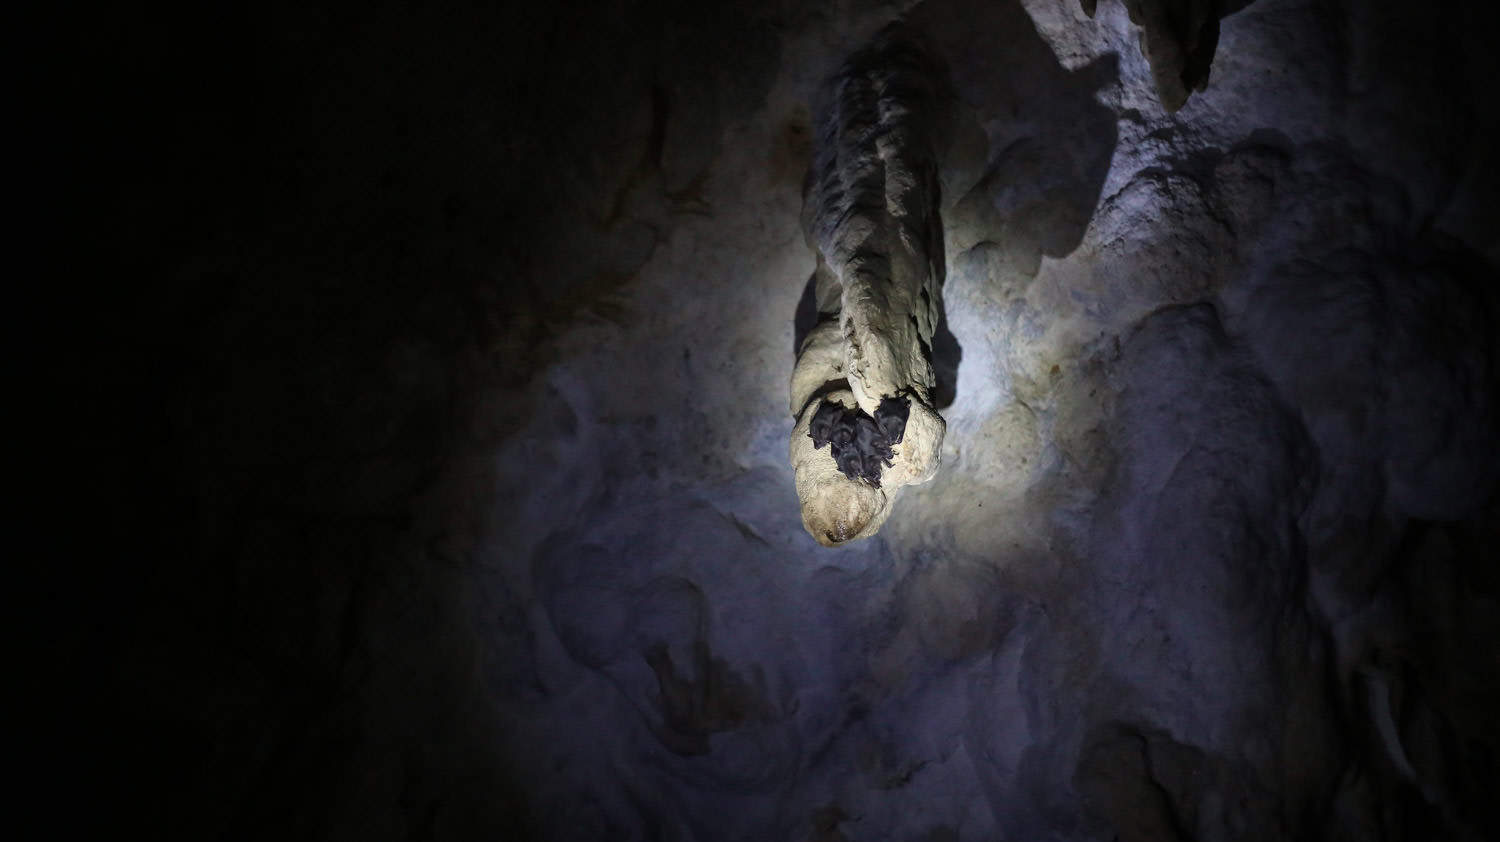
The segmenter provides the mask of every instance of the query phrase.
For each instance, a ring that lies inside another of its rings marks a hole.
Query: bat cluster
[[[823,402],[810,423],[809,434],[816,450],[828,443],[840,471],[850,479],[863,479],[878,488],[883,466],[889,466],[894,455],[892,447],[902,441],[910,409],[909,397],[883,397],[873,418],[857,408],[849,409],[835,402]]]

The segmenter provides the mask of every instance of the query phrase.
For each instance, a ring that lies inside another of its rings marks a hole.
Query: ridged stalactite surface
[[[807,532],[826,546],[872,536],[889,515],[902,486],[929,481],[939,466],[945,424],[933,405],[936,377],[930,357],[940,314],[944,261],[939,157],[954,104],[945,71],[927,52],[917,31],[898,23],[883,30],[847,60],[827,87],[813,142],[813,157],[802,214],[810,243],[817,250],[816,297],[830,306],[818,313],[822,323],[805,340],[792,376],[793,411],[799,418],[788,450]],[[810,418],[829,400],[873,418],[885,399],[909,400],[911,419],[891,464],[876,479],[828,469],[835,455],[816,447],[807,433]],[[830,384],[844,387],[805,403],[808,384],[819,390]]]

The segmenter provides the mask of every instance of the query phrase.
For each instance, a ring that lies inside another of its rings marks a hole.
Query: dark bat
[[[879,488],[883,466],[892,466],[894,455],[893,446],[902,440],[910,408],[908,397],[883,398],[873,418],[856,408],[849,409],[832,402],[823,403],[809,425],[809,434],[817,450],[825,444],[831,445],[831,453],[840,471],[851,480],[863,480]]]
[[[875,420],[885,435],[886,440],[893,445],[901,442],[904,436],[904,428],[908,419],[910,410],[909,398],[899,397],[884,397],[876,409]]]
[[[831,441],[832,430],[842,412],[829,402],[823,402],[814,416],[810,423],[809,434],[813,440],[815,449],[820,449]]]
[[[834,455],[839,468],[849,479],[857,479],[864,475],[864,464],[860,453],[855,449],[851,447],[836,450]],[[878,472],[877,474],[877,486],[878,484]]]
[[[884,433],[874,420],[867,416],[861,415],[855,421],[855,443],[858,450],[865,456],[876,456],[888,461],[893,455],[890,444]]]

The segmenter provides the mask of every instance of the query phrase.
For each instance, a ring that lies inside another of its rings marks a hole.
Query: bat
[[[910,409],[909,398],[904,396],[882,398],[873,418],[857,408],[849,409],[833,402],[823,402],[809,425],[809,434],[816,450],[828,445],[840,471],[851,480],[863,480],[878,488],[883,467],[891,466],[895,454],[892,447],[902,441]]]

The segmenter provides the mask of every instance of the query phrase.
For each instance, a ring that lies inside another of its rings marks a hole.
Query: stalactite
[[[819,257],[815,284],[822,319],[804,341],[791,382],[791,411],[798,420],[789,445],[806,529],[821,542],[830,545],[874,534],[889,514],[901,487],[930,480],[937,470],[945,423],[933,406],[932,342],[939,321],[944,268],[938,161],[947,92],[945,74],[907,28],[897,22],[846,61],[831,85],[817,131],[815,155],[804,201],[804,228]],[[831,412],[848,413],[851,430],[862,419],[877,431],[899,403],[906,414],[899,445],[874,434],[835,448],[821,449],[810,427]]]

